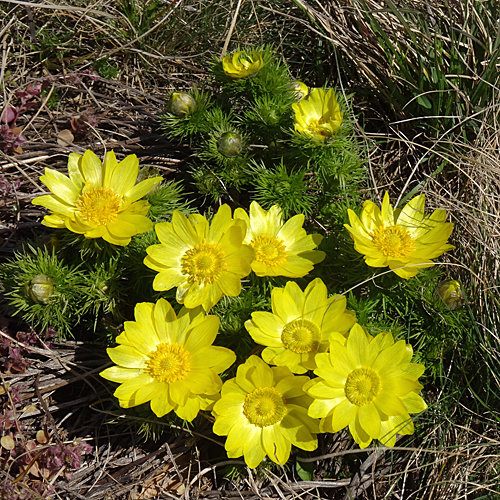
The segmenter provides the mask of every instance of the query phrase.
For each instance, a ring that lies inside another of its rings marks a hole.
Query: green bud
[[[38,274],[33,278],[29,284],[26,284],[26,288],[27,294],[33,301],[37,303],[48,304],[54,292],[54,283],[52,279],[48,277],[44,274]]]
[[[170,99],[170,112],[179,117],[184,116],[194,111],[196,107],[196,102],[194,98],[189,94],[184,92],[174,92]]]
[[[436,291],[436,295],[442,299],[451,310],[461,307],[464,301],[464,298],[462,290],[461,285],[458,281],[454,280],[447,280],[439,285]]]
[[[230,132],[226,132],[220,136],[218,141],[217,146],[219,153],[228,158],[233,158],[239,155],[243,149],[242,140],[241,136],[237,133]]]

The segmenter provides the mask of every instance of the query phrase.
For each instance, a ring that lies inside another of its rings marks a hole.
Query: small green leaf
[[[304,481],[311,481],[313,478],[313,471],[314,467],[313,462],[304,462],[296,461],[296,470],[299,477]]]
[[[429,99],[424,95],[419,95],[417,98],[417,102],[422,106],[428,109],[429,109],[433,106],[432,105]]]

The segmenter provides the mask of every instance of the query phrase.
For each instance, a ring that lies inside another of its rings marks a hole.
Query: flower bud
[[[50,299],[54,292],[54,283],[52,279],[48,277],[44,274],[37,274],[31,281],[27,287],[27,291],[32,300],[37,303],[48,304]]]
[[[447,280],[439,285],[436,291],[436,295],[442,299],[451,310],[461,307],[464,301],[464,298],[460,283],[455,280]]]
[[[309,89],[303,82],[299,81],[293,81],[291,84],[292,89],[294,90],[297,98],[297,102],[304,98],[309,94]]]
[[[218,141],[217,146],[219,153],[228,158],[233,158],[239,155],[243,149],[242,140],[241,136],[237,133],[230,132],[226,132],[220,136]]]
[[[194,111],[196,107],[196,101],[192,96],[187,93],[183,92],[174,92],[170,99],[170,111],[175,115],[180,117],[188,114]]]

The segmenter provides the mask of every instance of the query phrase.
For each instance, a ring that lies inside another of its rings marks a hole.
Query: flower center
[[[321,120],[313,120],[309,123],[309,127],[310,131],[314,134],[321,140],[323,140],[332,135],[333,135],[333,130],[330,124]]]
[[[221,273],[227,269],[225,261],[225,254],[218,244],[214,244],[204,241],[193,248],[186,251],[183,256],[181,265],[183,274],[188,276],[188,282],[200,282],[203,284],[210,284],[217,281]]]
[[[89,225],[94,226],[108,225],[115,220],[120,208],[121,198],[113,189],[103,187],[89,189],[77,199],[75,205],[83,222]]]
[[[287,254],[286,248],[282,239],[270,235],[265,233],[255,238],[251,243],[251,245],[254,249],[255,253],[255,260],[269,266],[276,266],[283,263],[286,260]]]
[[[294,352],[299,354],[306,353],[317,350],[321,339],[321,333],[318,327],[310,321],[305,319],[297,319],[287,324],[282,331],[281,338],[284,346]]]
[[[406,228],[396,225],[387,227],[381,226],[376,228],[372,235],[374,245],[381,251],[384,256],[396,258],[403,258],[409,255],[413,251],[415,250],[414,240]]]
[[[243,53],[239,55],[237,64],[235,67],[239,70],[245,70],[249,68],[254,62],[254,61],[251,55],[244,53]]]
[[[161,382],[171,383],[184,378],[191,369],[189,352],[181,345],[177,344],[159,343],[155,351],[150,353],[146,370],[152,377]]]
[[[345,392],[346,396],[350,402],[358,406],[363,406],[373,401],[377,397],[380,392],[382,387],[380,377],[376,371],[369,367],[361,367],[351,372],[348,376],[345,385]]]
[[[245,401],[243,407],[243,413],[251,423],[259,427],[265,427],[279,423],[284,417],[287,411],[282,395],[272,387],[256,389],[245,397]]]

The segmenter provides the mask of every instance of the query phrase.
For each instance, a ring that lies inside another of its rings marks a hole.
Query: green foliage
[[[148,35],[149,30],[161,19],[168,9],[168,6],[159,0],[120,0],[115,7],[123,14],[125,19],[122,25],[122,34],[131,39],[141,38],[138,41],[140,47],[144,49],[149,49],[155,45],[154,40],[154,34]]]
[[[93,68],[97,71],[100,76],[104,78],[114,80],[118,75],[120,70],[115,65],[111,63],[109,57],[103,57],[96,60],[93,64]]]
[[[262,163],[254,165],[253,172],[255,173],[254,182],[254,198],[263,208],[268,209],[275,205],[279,205],[282,210],[284,218],[288,218],[296,214],[302,213],[307,216],[311,214],[316,205],[316,201],[311,195],[312,189],[306,179],[306,169],[288,172],[283,160],[272,170],[265,167]]]
[[[185,213],[190,213],[190,203],[185,198],[186,194],[180,181],[169,181],[161,184],[161,185],[143,198],[151,204],[148,214],[148,217],[156,223],[165,221],[169,219],[175,210],[179,210]]]
[[[162,127],[168,138],[187,139],[193,146],[193,162],[190,170],[195,188],[202,195],[216,201],[239,200],[239,193],[253,192],[253,198],[266,208],[278,203],[286,217],[299,213],[312,215],[314,205],[322,207],[353,195],[365,179],[362,149],[355,138],[353,128],[353,115],[349,100],[351,96],[337,95],[338,101],[344,117],[340,130],[325,141],[292,132],[295,117],[292,105],[298,98],[288,66],[278,60],[271,45],[246,48],[247,53],[262,53],[263,66],[256,74],[242,78],[231,78],[225,74],[222,59],[215,58],[210,70],[213,76],[213,94],[201,93],[194,87],[189,93],[196,101],[195,109],[182,116],[177,116],[167,110],[162,117]],[[237,137],[241,143],[241,149],[226,155],[222,144],[226,136]]]
[[[301,462],[300,459],[297,459],[296,464],[295,462],[297,475],[299,476],[302,481],[311,481],[314,476],[314,462]]]
[[[41,96],[46,97],[49,96],[47,102],[46,100],[46,105],[49,109],[53,110],[58,108],[60,104],[60,97],[59,92],[57,88],[53,88],[52,90],[47,88],[46,89],[42,88],[40,94]],[[50,97],[49,95],[49,91],[50,93]]]
[[[38,41],[37,45],[32,45],[27,42],[32,47],[40,51],[40,58],[44,61],[48,60],[50,63],[54,63],[58,65],[62,63],[63,59],[70,50],[74,48],[73,33],[66,29],[65,30],[64,24],[57,20],[57,22],[59,29],[55,30],[50,28],[41,29],[37,34]]]
[[[420,270],[414,278],[404,281],[400,280],[392,273],[378,277],[374,286],[366,283],[361,290],[357,290],[349,295],[349,307],[356,312],[359,323],[367,327],[373,335],[385,331],[391,331],[396,339],[402,339],[411,344],[416,354],[416,360],[426,366],[425,376],[434,383],[444,375],[452,353],[458,343],[462,358],[465,364],[472,359],[476,346],[472,336],[466,334],[473,328],[473,320],[466,308],[451,310],[436,294],[436,290],[443,278],[443,269],[437,266],[432,268]],[[470,376],[478,367],[469,366]]]
[[[5,296],[14,316],[22,313],[24,320],[32,326],[44,330],[50,327],[54,328],[62,338],[73,333],[73,329],[79,322],[83,313],[83,308],[80,300],[84,287],[82,271],[75,266],[68,266],[56,256],[55,252],[50,253],[41,249],[30,248],[25,252],[16,254],[15,258],[0,265],[0,279],[5,290]],[[40,275],[44,275],[53,281],[53,293],[42,302],[34,300],[30,291],[33,279]]]
[[[356,192],[364,180],[366,175],[364,167],[363,151],[359,143],[353,139],[352,110],[349,103],[350,96],[337,95],[337,100],[344,117],[340,130],[334,135],[323,142],[313,140],[296,132],[292,140],[292,147],[285,152],[285,157],[295,166],[307,166],[308,170],[313,173],[320,189],[321,200],[319,206],[329,203],[340,193],[348,193],[352,196],[356,196]]]
[[[96,331],[100,319],[100,314],[109,315],[116,321],[122,317],[120,310],[124,296],[124,289],[122,281],[122,277],[123,269],[119,264],[117,259],[111,259],[105,267],[101,262],[88,262],[87,267],[91,268],[83,275],[83,288],[82,292],[86,295],[84,305],[83,313],[86,314],[92,323],[90,327],[92,331]]]
[[[129,306],[132,311],[134,303],[148,301],[154,301],[159,298],[158,293],[155,294],[152,287],[153,279],[157,273],[144,265],[143,260],[147,254],[146,250],[149,246],[160,243],[154,230],[137,235],[132,239],[131,243],[124,248],[121,254],[121,261],[123,268],[123,275],[127,281]]]
[[[181,140],[189,139],[190,143],[200,137],[200,134],[209,132],[212,124],[218,124],[224,119],[221,110],[211,110],[212,105],[210,93],[200,90],[196,87],[192,87],[187,93],[195,100],[195,106],[194,110],[182,116],[178,116],[172,113],[169,105],[164,113],[161,117],[161,126],[166,136],[172,139],[177,138]]]
[[[263,288],[255,286],[243,289],[241,293],[236,297],[223,297],[216,306],[212,309],[211,314],[216,314],[221,320],[219,333],[217,339],[218,344],[231,349],[236,353],[238,359],[246,359],[256,348],[256,344],[250,336],[244,325],[254,311],[270,309],[270,289],[266,289],[265,284]]]

